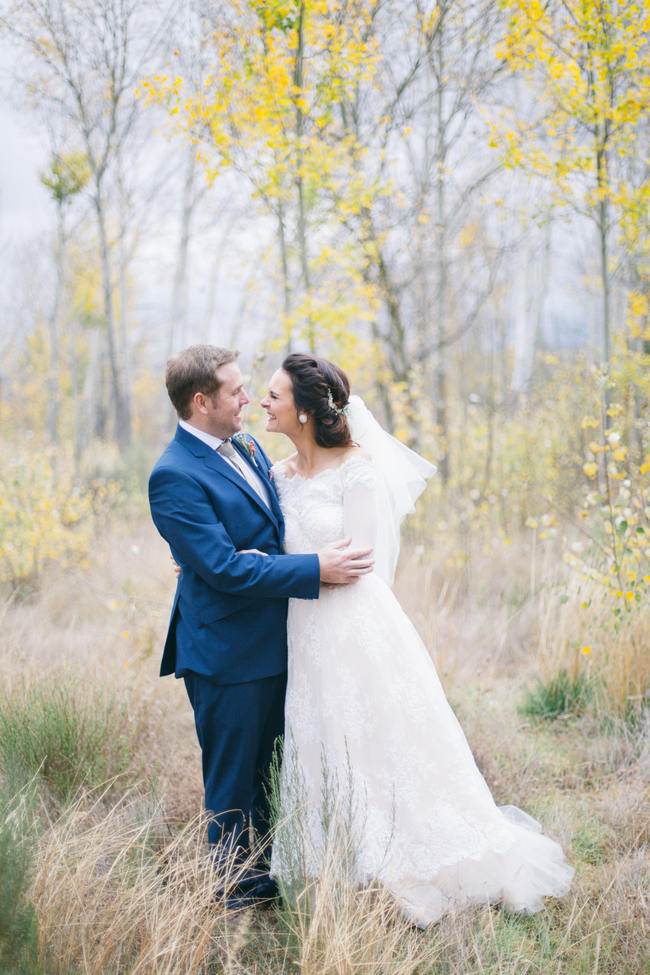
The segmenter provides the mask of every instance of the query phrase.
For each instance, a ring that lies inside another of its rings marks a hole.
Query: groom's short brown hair
[[[198,391],[208,396],[215,396],[221,384],[217,372],[220,367],[236,360],[239,352],[210,345],[193,345],[168,360],[166,370],[166,386],[171,401],[180,419],[188,420],[192,414],[191,405],[194,396]]]

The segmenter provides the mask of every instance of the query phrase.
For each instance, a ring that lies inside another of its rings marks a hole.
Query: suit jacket
[[[255,468],[269,489],[271,509],[219,453],[179,426],[173,439],[153,469],[149,483],[149,501],[154,522],[181,568],[161,665],[161,676],[173,673],[178,677],[191,670],[223,684],[239,683],[282,673],[286,668],[286,631],[287,597],[318,598],[319,588],[319,563],[316,555],[282,555],[284,524],[275,490],[269,477],[270,462],[255,440]],[[238,550],[256,548],[268,555],[236,554]],[[246,462],[252,462],[239,447]]]

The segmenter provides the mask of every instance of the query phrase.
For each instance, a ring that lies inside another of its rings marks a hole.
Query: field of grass
[[[490,907],[449,916],[425,933],[402,921],[380,890],[357,891],[325,882],[314,893],[309,915],[288,908],[251,912],[234,921],[212,897],[217,878],[206,854],[199,752],[183,683],[156,676],[174,585],[167,550],[144,517],[109,527],[94,542],[90,568],[47,570],[36,592],[6,593],[0,609],[3,688],[0,703],[0,975],[190,975],[303,973],[307,975],[528,975],[642,975],[650,970],[648,946],[650,939],[650,715],[639,708],[618,719],[604,712],[586,690],[572,697],[572,669],[567,670],[567,687],[551,688],[545,651],[559,653],[552,634],[567,623],[548,601],[556,565],[550,555],[533,564],[529,537],[515,538],[501,554],[477,552],[458,570],[447,552],[433,545],[430,555],[412,543],[405,549],[395,590],[423,636],[497,803],[517,804],[542,821],[545,831],[561,842],[577,871],[570,895],[533,917],[518,917]]]

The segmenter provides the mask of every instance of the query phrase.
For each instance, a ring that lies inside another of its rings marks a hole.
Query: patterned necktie
[[[268,503],[258,482],[249,466],[235,448],[230,440],[225,440],[216,450],[231,463],[261,499],[268,507]]]

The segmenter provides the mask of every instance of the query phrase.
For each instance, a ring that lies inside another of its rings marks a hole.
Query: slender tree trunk
[[[106,221],[101,193],[101,186],[96,185],[94,200],[99,235],[104,313],[111,387],[112,407],[115,425],[115,436],[120,450],[125,450],[130,441],[130,416],[127,402],[123,394],[119,366],[113,302],[113,289],[111,275],[109,249],[106,228]]]
[[[392,398],[389,385],[384,382],[378,380],[375,384],[375,388],[382,406],[384,417],[385,425],[390,432],[394,431],[395,425],[395,421]],[[373,317],[371,328],[373,339],[380,348],[384,344],[382,340],[377,323]]]
[[[363,214],[365,230],[364,243],[366,266],[364,273],[365,280],[370,281],[373,271],[377,276],[377,281],[388,317],[388,336],[382,336],[375,322],[372,327],[373,337],[386,349],[387,359],[392,375],[396,381],[404,386],[411,416],[417,416],[419,405],[416,400],[411,385],[411,374],[412,368],[408,353],[407,332],[402,316],[398,293],[392,279],[389,267],[376,234],[370,210],[366,209]],[[390,402],[390,390],[381,384],[380,397],[385,409],[386,421],[390,430],[394,429],[394,411]]]
[[[195,208],[194,186],[196,173],[196,151],[193,145],[189,145],[183,187],[180,235],[172,291],[171,310],[168,345],[168,355],[171,356],[177,348],[182,348],[186,341],[187,311],[188,260],[192,218]]]
[[[492,469],[494,454],[494,442],[496,410],[496,371],[495,367],[496,351],[496,324],[488,336],[488,345],[489,351],[488,356],[485,399],[487,414],[487,437],[486,452],[482,493],[487,494],[492,474]]]
[[[607,412],[611,404],[611,392],[609,388],[611,309],[608,244],[608,203],[605,191],[607,179],[607,159],[605,143],[597,145],[596,157],[597,181],[599,196],[597,223],[600,249],[600,266],[602,283],[601,328],[601,342],[600,355],[601,369],[605,376],[602,397],[603,430],[607,425]],[[605,454],[599,454],[599,479],[601,486],[606,478],[605,463]],[[603,139],[607,140],[607,131]]]
[[[303,82],[304,38],[304,26],[305,4],[301,1],[299,10],[296,55],[294,69],[294,83],[297,94],[297,98],[295,114],[296,134],[296,183],[298,195],[298,219],[297,226],[299,255],[304,292],[308,297],[311,290],[307,237],[307,227],[306,210],[304,194],[303,161],[304,115],[299,100],[302,96]],[[312,316],[310,312],[307,319],[307,335],[310,351],[315,353],[316,339]]]
[[[643,464],[646,453],[643,432],[643,398],[637,382],[633,384],[634,407],[633,411],[634,421],[634,436],[636,443],[637,457],[637,461],[639,465]],[[643,341],[641,337],[636,340],[637,348],[637,352],[641,353],[643,349]]]
[[[280,253],[282,276],[283,310],[285,322],[287,322],[289,318],[291,307],[291,292],[288,251],[286,236],[285,213],[284,202],[280,199],[278,204],[277,217],[277,223],[278,241]],[[286,348],[287,354],[291,352],[292,344],[292,337],[290,333],[287,335]]]
[[[104,356],[102,349],[102,336],[99,330],[94,330],[91,341],[88,369],[84,391],[84,399],[86,406],[85,415],[93,417],[92,435],[95,439],[104,440],[107,436],[108,419],[106,405],[106,374]],[[84,437],[84,447],[88,439]]]
[[[600,361],[602,370],[608,375],[610,364],[611,302],[610,295],[609,259],[608,248],[608,225],[609,211],[607,195],[608,160],[607,155],[608,127],[606,122],[604,132],[596,129],[596,179],[599,198],[597,210],[597,229],[599,241],[601,281],[601,311],[602,319],[601,326]]]
[[[55,265],[55,286],[52,307],[48,321],[49,343],[48,396],[48,428],[49,438],[53,444],[57,444],[59,435],[60,394],[59,381],[59,319],[63,295],[64,279],[65,244],[65,232],[64,201],[59,199],[57,203],[57,227]]]
[[[602,280],[602,308],[601,347],[600,354],[602,367],[605,372],[609,372],[611,354],[610,349],[611,321],[611,297],[608,262],[607,203],[604,199],[599,204],[598,228],[600,249],[600,264]]]
[[[122,165],[121,154],[118,154],[117,164],[118,178],[119,212],[118,265],[119,322],[119,330],[121,350],[121,362],[122,390],[129,429],[125,444],[120,443],[120,447],[130,443],[130,401],[131,379],[130,347],[128,329],[127,257],[125,242],[126,228],[126,203],[122,178]]]
[[[74,475],[76,481],[80,481],[80,473],[82,449],[82,420],[80,366],[78,351],[79,345],[78,324],[76,318],[72,323],[72,353],[70,357],[71,388],[72,406],[72,431]]]
[[[636,444],[637,462],[640,466],[644,461],[646,451],[643,432],[643,397],[638,383],[632,382],[633,396],[633,433]],[[640,362],[645,351],[650,355],[650,348],[645,347],[643,335],[648,333],[648,327],[649,323],[646,318],[645,327],[638,336],[629,339],[631,347],[630,352],[638,356]],[[644,281],[635,270],[633,281],[634,289],[640,291],[644,289]]]
[[[551,224],[549,220],[545,234],[542,255],[540,261],[539,248],[535,242],[528,242],[522,250],[526,255],[520,283],[515,280],[515,299],[513,303],[514,330],[513,345],[514,358],[510,383],[509,405],[512,410],[516,410],[522,399],[527,398],[530,392],[538,340],[541,328],[545,297],[548,291],[548,282],[551,248]]]
[[[447,289],[446,216],[446,195],[445,174],[446,158],[444,112],[444,86],[442,81],[445,68],[444,55],[444,30],[441,22],[437,34],[437,125],[435,163],[437,167],[436,180],[436,226],[437,248],[437,311],[435,325],[437,352],[434,369],[434,410],[436,430],[440,443],[439,473],[444,484],[448,483],[450,472],[449,439],[447,403],[448,393],[447,384],[446,353]]]

